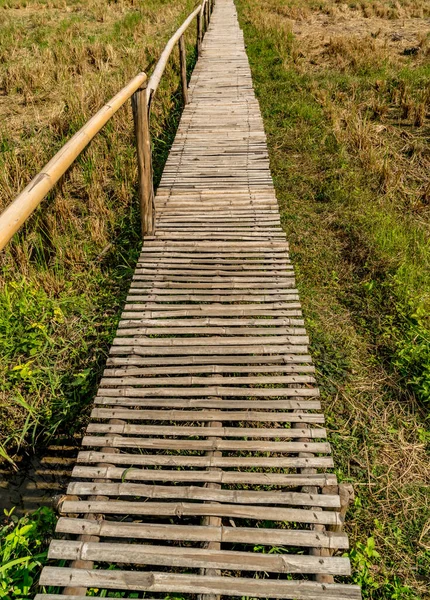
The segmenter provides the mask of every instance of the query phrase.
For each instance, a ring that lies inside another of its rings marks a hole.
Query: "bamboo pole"
[[[189,101],[188,97],[187,76],[186,54],[186,50],[184,37],[183,34],[180,38],[178,43],[179,47],[180,67],[182,92],[185,106]]]
[[[147,98],[148,106],[151,105],[152,98],[158,87],[162,76],[166,67],[169,58],[176,44],[188,28],[193,20],[201,12],[202,5],[199,5],[189,16],[182,25],[169,40],[156,66],[148,83],[147,90]]]
[[[155,211],[152,166],[151,146],[149,126],[149,112],[146,97],[146,92],[147,86],[145,85],[136,90],[132,97],[132,103],[135,133],[138,168],[138,189],[140,205],[142,236],[151,235],[154,230],[154,215]]]
[[[134,78],[90,119],[59,151],[43,168],[40,172],[15,199],[0,216],[0,251],[4,247],[67,170],[76,158],[115,113],[147,79],[146,73],[140,73]]]

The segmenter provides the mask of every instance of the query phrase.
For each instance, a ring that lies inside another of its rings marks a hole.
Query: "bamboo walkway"
[[[124,592],[126,598],[200,597],[205,598],[233,597],[303,599],[359,599],[359,587],[333,582],[332,576],[350,574],[349,560],[340,555],[349,543],[341,528],[340,499],[329,448],[297,290],[271,178],[265,136],[233,0],[217,0],[203,50],[190,84],[190,103],[186,108],[156,196],[156,233],[145,241],[83,443],[56,530],[62,538],[51,542],[49,557],[67,562],[43,568],[41,585],[58,587],[59,593],[40,593],[37,599],[84,598],[89,587]]]

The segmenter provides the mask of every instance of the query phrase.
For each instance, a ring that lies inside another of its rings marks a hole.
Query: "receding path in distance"
[[[62,588],[75,599],[85,597],[88,588],[126,591],[127,598],[137,591],[158,599],[174,593],[183,597],[233,597],[307,599],[359,599],[358,587],[330,582],[332,576],[350,574],[349,559],[339,556],[349,543],[340,529],[339,495],[321,410],[299,299],[270,174],[265,135],[233,0],[217,0],[202,54],[190,83],[191,102],[186,108],[156,196],[156,234],[145,241],[76,466],[58,524],[59,539],[51,543],[49,555],[69,565],[44,567],[40,583]],[[64,596],[40,594],[39,600]],[[334,557],[331,549],[342,550]]]

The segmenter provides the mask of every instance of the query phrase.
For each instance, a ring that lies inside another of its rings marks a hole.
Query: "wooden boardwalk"
[[[233,0],[217,0],[201,56],[190,83],[190,103],[186,108],[156,196],[156,229],[154,237],[146,238],[74,472],[56,529],[62,538],[51,542],[49,556],[68,565],[44,567],[40,584],[58,587],[75,600],[85,597],[89,587],[125,592],[125,597],[164,598],[170,594],[192,598],[234,597],[304,599],[359,599],[361,594],[357,586],[333,583],[331,576],[350,574],[349,559],[339,556],[349,543],[341,531],[340,500],[326,433],[295,281],[272,182],[263,126]],[[40,593],[37,599],[57,599],[64,595]]]

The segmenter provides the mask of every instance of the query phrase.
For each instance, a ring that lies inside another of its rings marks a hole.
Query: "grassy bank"
[[[430,123],[428,4],[419,0],[399,4],[386,1],[343,4],[330,0],[297,2],[293,0],[236,0],[268,137],[271,166],[282,214],[282,222],[291,244],[306,321],[318,370],[339,478],[355,484],[356,502],[347,519],[355,581],[363,585],[364,598],[428,598],[428,579],[430,571],[430,507],[428,449],[430,438],[427,416],[430,405],[430,253],[429,249],[430,153],[428,142]]]
[[[137,175],[131,109],[127,104],[105,127],[0,257],[0,454],[12,458],[16,451],[42,443],[58,430],[78,431],[93,393],[106,355],[139,249],[139,216],[135,183]],[[193,0],[162,0],[74,1],[0,0],[0,211],[4,208],[84,122],[140,70],[150,70],[168,39],[194,6]],[[176,57],[167,70],[153,109],[152,127],[154,136],[155,176],[159,177],[180,112],[179,76]],[[194,59],[195,26],[187,33],[190,62]]]

